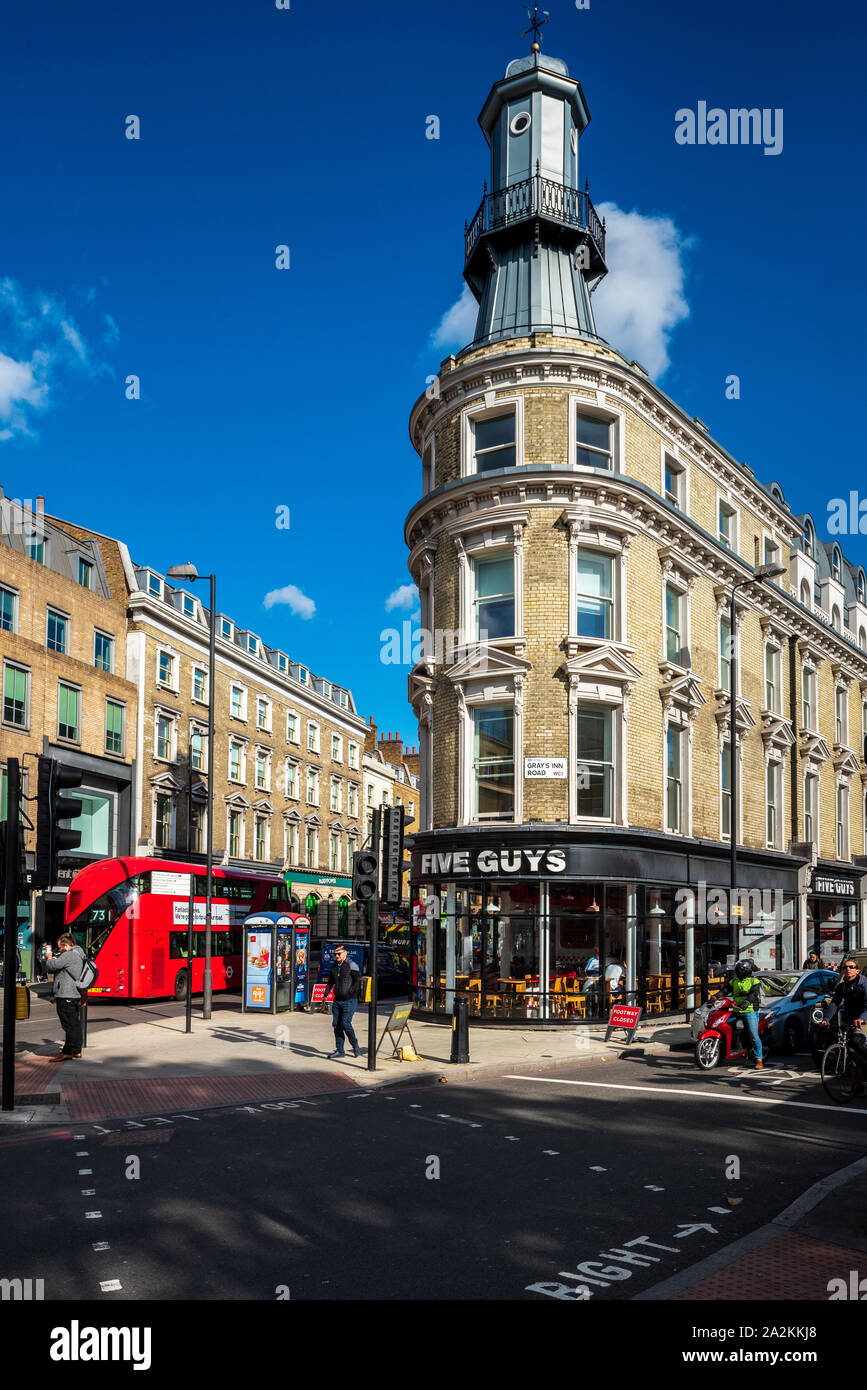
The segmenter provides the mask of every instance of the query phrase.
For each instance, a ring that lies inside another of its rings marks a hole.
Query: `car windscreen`
[[[794,974],[774,973],[776,974],[763,975],[759,977],[762,998],[766,1000],[777,999],[787,996],[796,986],[801,978],[800,974]]]

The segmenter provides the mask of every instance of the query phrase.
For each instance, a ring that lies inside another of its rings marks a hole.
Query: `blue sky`
[[[417,742],[403,667],[380,663],[381,631],[409,616],[412,607],[385,609],[386,599],[408,581],[402,524],[419,491],[420,466],[407,436],[408,411],[452,343],[434,333],[460,297],[464,221],[475,212],[489,168],[476,115],[509,59],[526,52],[524,7],[498,0],[419,6],[295,0],[283,11],[270,0],[7,4],[0,66],[3,178],[0,261],[0,481],[13,497],[46,496],[46,509],[124,538],[136,560],[162,569],[187,559],[218,574],[218,607],[318,673],[351,686],[360,711]],[[794,511],[811,510],[824,537],[829,499],[866,486],[856,384],[864,353],[863,17],[858,7],[735,0],[723,7],[590,0],[589,10],[553,0],[543,45],[581,80],[593,117],[580,150],[594,203],[608,205],[618,251],[596,308],[600,331],[652,369],[663,388],[764,481],[779,480]],[[784,149],[676,144],[675,111],[707,106],[783,108]],[[293,587],[315,605],[277,603],[266,609],[264,595]],[[866,538],[851,536],[844,552],[867,565]],[[141,377],[141,400],[124,399],[128,375]],[[291,269],[275,269],[275,247],[289,245]],[[141,139],[125,139],[125,118],[140,116]],[[740,400],[726,400],[725,378],[740,377]],[[440,117],[440,140],[425,139],[428,115]],[[290,508],[289,530],[274,525],[278,507]]]

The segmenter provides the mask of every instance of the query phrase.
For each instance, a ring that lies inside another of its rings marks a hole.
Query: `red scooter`
[[[750,1049],[749,1038],[746,1028],[734,1013],[732,997],[722,996],[713,1002],[708,1014],[706,1026],[696,1042],[694,1055],[697,1066],[704,1070],[710,1070],[724,1061],[748,1058]],[[759,1022],[759,1034],[764,1056],[770,1047],[766,1037],[768,1022],[762,1018]]]

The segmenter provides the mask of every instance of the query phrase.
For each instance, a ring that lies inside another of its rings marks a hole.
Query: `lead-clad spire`
[[[504,78],[493,86],[478,120],[491,150],[491,178],[477,213],[465,230],[465,277],[480,305],[473,345],[538,331],[598,340],[590,298],[592,291],[606,273],[604,226],[591,203],[587,187],[579,188],[578,142],[591,117],[579,82],[570,77],[565,62],[542,54],[535,42],[531,54],[509,63]]]

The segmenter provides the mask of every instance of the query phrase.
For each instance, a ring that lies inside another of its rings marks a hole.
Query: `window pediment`
[[[157,791],[164,792],[173,795],[182,790],[182,785],[170,772],[165,772],[154,776],[149,779],[152,787]]]
[[[263,799],[254,803],[254,810],[258,813],[273,815],[275,808],[267,799]]]
[[[224,797],[227,807],[234,809],[245,811],[249,809],[251,803],[241,793],[235,793]]]
[[[823,763],[831,757],[831,752],[825,740],[818,734],[802,729],[800,733],[800,747],[799,752],[801,758],[819,764]]]
[[[763,710],[761,714],[762,728],[762,738],[767,749],[774,748],[784,753],[795,743],[795,736],[791,721],[769,710]]]
[[[300,813],[296,808],[292,808],[283,812],[284,821],[298,824],[303,820]]]
[[[694,718],[700,708],[707,702],[700,688],[701,679],[691,672],[682,673],[668,663],[661,663],[660,674],[664,677],[659,692],[666,715],[674,709],[679,709],[690,718]]]
[[[714,693],[717,704],[715,714],[721,737],[729,737],[731,699],[729,693],[718,689]],[[755,720],[750,709],[749,702],[739,698],[736,709],[736,725],[738,738],[742,739],[755,725]]]
[[[322,821],[320,817],[314,812],[309,814],[304,818],[307,825],[314,827],[321,827]]]
[[[562,665],[570,680],[579,686],[602,683],[620,685],[625,694],[629,694],[634,684],[643,673],[630,659],[625,652],[634,650],[606,644],[579,651]]]
[[[531,662],[506,650],[492,647],[487,644],[474,644],[461,659],[445,673],[454,685],[461,685],[472,681],[524,675],[531,669]]]
[[[838,773],[847,776],[852,776],[859,771],[860,767],[857,757],[852,750],[842,745],[834,744],[833,764],[835,769]]]

